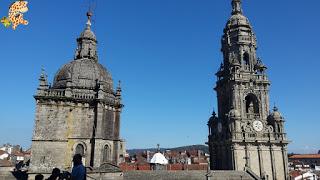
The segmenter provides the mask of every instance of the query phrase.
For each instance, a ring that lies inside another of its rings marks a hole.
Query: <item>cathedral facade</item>
[[[216,75],[217,79],[215,90],[217,92],[218,108],[218,115],[214,112],[208,123],[209,131],[208,142],[210,153],[210,168],[213,170],[222,170],[247,171],[256,176],[263,179],[283,180],[288,179],[288,169],[287,148],[288,142],[284,128],[284,119],[276,106],[270,112],[269,95],[270,82],[266,73],[267,68],[256,54],[257,46],[257,42],[256,37],[250,24],[248,18],[244,16],[241,5],[241,0],[232,0],[232,14],[225,27],[221,42],[222,44],[223,61]]]
[[[123,161],[125,153],[125,143],[120,137],[120,116],[123,106],[121,102],[121,89],[120,85],[114,90],[111,74],[98,62],[97,47],[97,40],[95,34],[91,31],[90,13],[88,13],[88,20],[86,27],[77,40],[77,48],[75,53],[74,60],[66,64],[59,69],[54,78],[52,86],[48,84],[47,77],[43,71],[40,77],[40,83],[35,96],[36,104],[35,124],[33,133],[31,153],[32,154],[29,173],[50,173],[54,167],[60,168],[62,170],[69,170],[72,166],[72,158],[74,154],[82,154],[84,165],[93,169],[99,169],[99,172],[104,172],[103,167],[107,167],[115,170],[118,164]]]

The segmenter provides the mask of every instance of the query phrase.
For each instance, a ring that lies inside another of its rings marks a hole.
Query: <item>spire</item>
[[[232,14],[242,14],[241,0],[232,0],[232,6],[233,10],[232,8]]]
[[[223,71],[227,73],[227,74],[232,73],[236,73],[241,69],[244,73],[244,71],[249,72],[257,72],[257,71],[261,74],[265,73],[266,67],[261,63],[257,65],[257,56],[256,52],[257,48],[257,41],[252,27],[247,17],[243,15],[241,4],[243,0],[232,0],[232,14],[228,21],[224,30],[224,35],[223,33],[221,44],[222,42],[222,50],[224,58],[224,69],[218,72]],[[231,67],[234,71],[229,71]],[[219,75],[224,75],[224,73],[219,73]]]
[[[39,80],[40,83],[39,84],[40,87],[47,87],[48,85],[47,79],[47,75],[44,68],[42,66],[41,71],[41,72]]]
[[[119,79],[118,84],[116,91],[116,96],[121,96],[121,91],[122,93],[121,86],[121,82]]]
[[[213,111],[212,116],[215,117],[216,117],[215,107],[214,109],[213,107]]]
[[[49,87],[47,79],[47,75],[43,67],[41,69],[41,73],[39,79],[39,85],[37,89],[37,95],[42,95],[46,92],[44,91],[50,88]]]

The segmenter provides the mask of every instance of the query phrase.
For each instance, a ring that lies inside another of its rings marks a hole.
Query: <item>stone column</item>
[[[289,179],[288,178],[289,173],[288,166],[288,162],[287,151],[287,147],[285,146],[283,146],[282,149],[283,162],[284,170],[285,180]]]
[[[119,109],[115,109],[115,116],[114,131],[114,138],[115,140],[119,140],[120,138],[120,116],[121,110]]]
[[[267,114],[265,113],[269,113],[265,111],[265,99],[266,101],[264,94],[264,93],[260,88],[260,99],[261,97],[260,102],[261,106],[260,109],[261,119],[266,119],[267,118]]]
[[[272,145],[270,145],[270,154],[272,166],[272,173],[273,179],[277,180],[276,179],[276,175],[277,175],[275,163],[274,150],[274,149]]]
[[[98,145],[96,145],[97,138],[98,139],[102,139],[102,135],[101,128],[96,128],[98,127],[102,127],[102,123],[104,108],[103,104],[102,104],[99,102],[97,102],[95,106],[94,113],[94,121],[92,129],[92,136],[90,140],[91,145],[90,162],[90,166],[94,167],[100,165],[99,159],[98,157],[95,157],[95,151],[100,149]]]
[[[96,115],[96,123],[94,129],[95,127],[95,137],[93,138],[102,138],[103,133],[102,130],[103,125],[104,111],[104,105],[99,102],[96,105],[96,112],[97,110]]]
[[[119,161],[119,143],[121,142],[116,140],[112,142],[114,143],[113,147],[113,157],[112,160],[113,158],[112,163],[113,163],[117,165],[118,165]]]
[[[231,170],[235,170],[235,149],[234,145],[231,145],[231,163],[232,167],[231,165]]]
[[[245,147],[245,157],[244,157],[246,161],[246,167],[250,168],[250,154],[248,149],[248,145],[246,142]]]
[[[259,163],[260,173],[260,177],[262,177],[264,173],[264,168],[263,159],[261,145],[258,145],[258,149]]]

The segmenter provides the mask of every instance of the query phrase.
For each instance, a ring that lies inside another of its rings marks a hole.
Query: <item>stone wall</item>
[[[96,173],[88,173],[87,176],[87,180],[96,180],[100,179],[105,180],[123,180],[123,173],[119,172],[115,173],[100,173],[94,172]],[[34,180],[36,175],[37,174],[29,174],[28,180]],[[4,180],[14,180],[9,178],[14,177],[12,176],[8,175],[5,177],[9,179],[3,179]],[[41,174],[44,175],[45,179],[49,177],[51,175],[49,174]],[[1,178],[1,175],[0,177]]]
[[[12,172],[11,169],[13,168],[10,169],[2,167],[0,167],[0,180],[27,180],[27,173],[25,172]]]
[[[124,175],[124,180],[187,180],[185,179],[192,180],[205,180],[206,178],[206,171],[132,171],[128,172],[125,172]]]
[[[128,172],[124,172],[124,180],[240,180],[238,179],[247,180],[251,180],[255,179],[250,176],[250,175],[243,171],[212,171],[209,173],[206,171],[132,171]]]
[[[16,178],[10,173],[6,173],[0,172],[0,180],[16,180]]]
[[[128,172],[121,173],[123,172],[107,173],[87,173],[87,179],[90,180],[96,179],[111,180],[240,180],[238,179],[247,180],[251,180],[255,179],[250,176],[250,175],[243,171],[212,171],[208,173],[207,171],[132,171]],[[0,180],[16,180],[16,179],[11,172],[3,173],[0,172]],[[29,174],[29,180],[34,180],[34,176],[37,174]],[[47,178],[51,174],[42,174]]]
[[[32,154],[30,166],[32,172],[47,173],[51,173],[53,167],[56,167],[62,170],[63,170],[67,167],[65,167],[66,153],[67,142],[62,142],[42,141],[33,141],[32,148],[32,152],[37,152]]]

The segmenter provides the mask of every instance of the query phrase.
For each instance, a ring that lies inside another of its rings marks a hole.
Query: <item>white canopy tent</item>
[[[158,152],[159,153],[154,154],[154,155],[150,161],[150,163],[155,164],[167,165],[168,164],[168,160],[166,159],[164,155]]]

